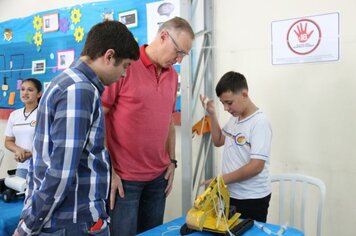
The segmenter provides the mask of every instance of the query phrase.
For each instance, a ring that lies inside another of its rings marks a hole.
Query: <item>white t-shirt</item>
[[[248,117],[239,121],[237,117],[231,117],[227,124],[223,127],[223,133],[226,135],[225,140],[223,156],[222,170],[223,174],[232,172],[249,163],[251,159],[260,159],[265,161],[264,169],[256,176],[241,182],[229,184],[228,186],[231,198],[240,199],[255,199],[265,197],[271,193],[271,188],[269,176],[269,167],[270,163],[269,159],[272,135],[272,131],[271,126],[264,113],[258,110]]]
[[[15,144],[23,149],[28,150],[32,152],[34,135],[36,123],[37,109],[36,109],[29,115],[29,113],[25,113],[25,114],[30,116],[25,120],[25,117],[23,113],[25,108],[21,108],[12,112],[9,117],[5,131],[5,136],[10,137],[15,137]],[[28,169],[29,163],[29,159],[22,163],[18,162],[17,169]]]

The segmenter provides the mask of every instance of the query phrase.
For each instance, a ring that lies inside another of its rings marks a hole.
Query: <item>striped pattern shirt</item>
[[[23,223],[19,225],[18,230],[22,234],[36,234],[44,227],[56,228],[68,224],[84,222],[96,222],[98,218],[107,219],[108,215],[106,210],[110,180],[110,161],[107,151],[104,146],[104,116],[101,106],[100,96],[104,90],[104,86],[91,68],[79,59],[69,68],[53,79],[41,99],[38,109],[37,124],[35,132],[33,156],[30,163],[28,179],[29,185],[22,215]]]

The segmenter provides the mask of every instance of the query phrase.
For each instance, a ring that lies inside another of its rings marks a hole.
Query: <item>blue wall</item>
[[[138,26],[130,29],[138,40],[139,45],[146,43],[147,39],[147,32],[146,3],[155,2],[158,0],[118,0],[113,1],[83,4],[71,7],[42,12],[23,18],[8,21],[0,23],[0,30],[11,29],[13,33],[13,38],[9,41],[5,40],[0,40],[0,108],[19,108],[23,106],[19,95],[19,85],[22,79],[30,77],[34,77],[40,80],[44,83],[49,81],[61,71],[57,67],[57,51],[74,49],[75,53],[75,58],[78,58],[82,50],[86,35],[92,26],[103,20],[103,15],[108,12],[113,12],[114,20],[118,20],[118,13],[136,9],[138,14]],[[36,16],[42,19],[42,16],[57,12],[59,17],[59,22],[68,22],[68,24],[63,24],[56,32],[44,32],[42,27],[36,30],[34,26],[34,20]],[[38,60],[46,60],[46,69],[44,74],[32,74],[32,62]],[[78,27],[84,28],[84,34],[81,41],[77,42],[73,34]],[[79,22],[75,23],[75,20],[80,18],[71,18],[74,9],[80,11],[81,16]],[[39,45],[36,45],[33,38],[37,32],[42,34],[42,42],[40,45],[38,40],[36,40]],[[10,93],[15,94],[14,104],[9,103]],[[177,105],[177,109],[180,110],[180,103],[178,98]],[[7,86],[3,83],[6,76],[6,82]],[[179,71],[179,65],[175,68]],[[66,27],[69,30],[65,31]]]

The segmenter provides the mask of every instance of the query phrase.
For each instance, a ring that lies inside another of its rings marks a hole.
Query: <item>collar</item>
[[[71,64],[71,69],[75,69],[79,71],[84,74],[87,79],[97,88],[100,94],[100,95],[104,92],[105,86],[93,70],[84,62],[80,59],[76,60],[78,61],[73,62],[72,66]]]
[[[260,114],[261,113],[262,113],[258,107],[257,110],[248,116],[240,120],[239,117],[236,117],[235,122],[238,123],[242,123],[247,121],[256,115]]]
[[[145,44],[141,46],[140,49],[140,57],[142,61],[145,66],[146,67],[150,67],[148,66],[153,65],[153,63],[148,56],[145,51],[145,48],[149,45]]]

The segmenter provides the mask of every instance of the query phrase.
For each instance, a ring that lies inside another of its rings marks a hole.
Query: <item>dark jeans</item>
[[[232,198],[230,198],[230,205],[236,207],[236,212],[241,213],[241,218],[245,219],[249,218],[260,222],[266,222],[266,221],[271,194],[269,194],[269,195],[263,198],[257,199],[248,199],[240,200]]]
[[[111,236],[133,236],[140,233],[162,224],[165,209],[166,197],[164,191],[167,185],[168,181],[164,179],[165,172],[162,175],[151,181],[130,181],[122,180],[125,195],[123,199],[118,195],[116,196],[115,207],[110,213],[111,220],[110,227]]]
[[[94,232],[89,231],[90,227],[94,224],[93,222],[89,222],[87,223],[67,224],[62,227],[58,228],[46,228],[42,229],[42,232],[38,235],[41,236],[109,236],[110,234],[108,224],[105,222],[104,224],[107,226],[101,228],[101,229]]]

